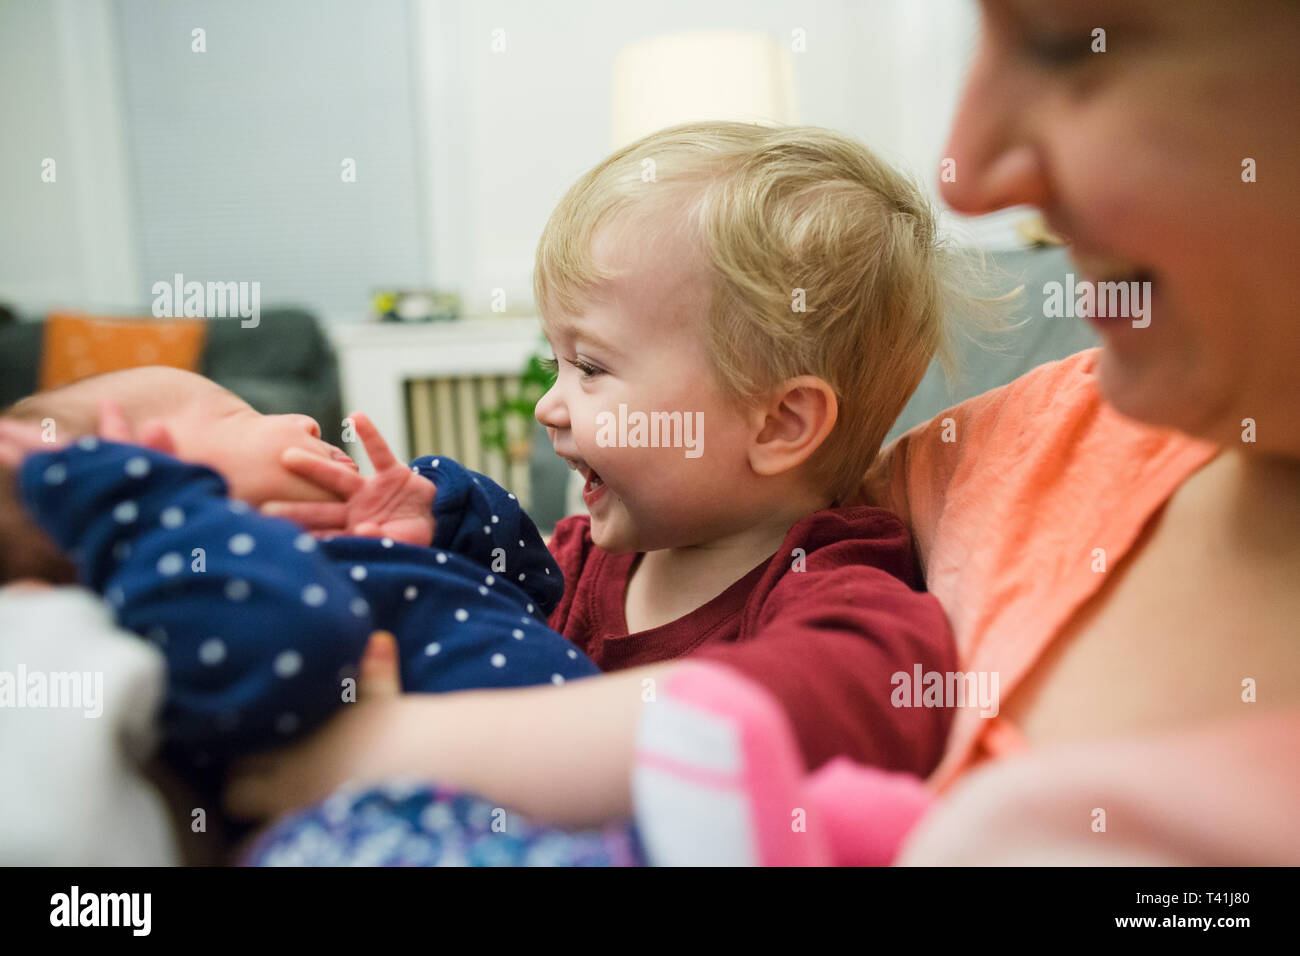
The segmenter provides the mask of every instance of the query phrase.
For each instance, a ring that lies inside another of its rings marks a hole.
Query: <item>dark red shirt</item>
[[[587,515],[561,520],[549,545],[566,578],[565,594],[548,623],[585,651],[604,672],[688,657],[726,664],[763,686],[777,698],[792,724],[809,770],[838,755],[885,768],[928,774],[939,761],[952,713],[945,708],[892,707],[893,674],[914,670],[946,672],[957,670],[955,642],[940,604],[923,587],[909,532],[895,514],[872,506],[818,511],[793,525],[777,553],[698,609],[670,623],[629,635],[624,612],[626,582],[637,555],[607,553],[593,543]]]

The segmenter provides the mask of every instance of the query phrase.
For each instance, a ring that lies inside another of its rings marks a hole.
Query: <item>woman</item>
[[[953,620],[966,668],[1000,675],[1001,713],[993,720],[962,710],[933,785],[944,797],[913,834],[903,858],[912,862],[1112,861],[1191,862],[1300,861],[1300,829],[1280,812],[1300,794],[1295,771],[1300,722],[1300,407],[1300,325],[1286,277],[1300,253],[1300,204],[1291,179],[1300,165],[1300,133],[1286,119],[1300,102],[1293,52],[1300,43],[1300,9],[1270,0],[1165,2],[1061,3],[1054,0],[985,0],[981,44],[947,150],[957,173],[944,198],[963,213],[1034,204],[1072,245],[1081,279],[1140,283],[1149,320],[1101,319],[1102,348],[1040,370],[917,428],[889,450],[867,483],[869,497],[900,512],[914,528],[929,584]],[[561,690],[459,695],[417,701],[430,725],[456,729],[438,743],[374,745],[374,728],[393,697],[353,708],[322,734],[232,785],[231,805],[264,815],[319,799],[344,778],[379,779],[418,759],[421,774],[479,792],[500,803],[571,826],[632,815],[631,771],[645,679],[666,682],[688,665],[668,664],[594,678]],[[1248,773],[1251,783],[1232,787],[1232,773]],[[1193,786],[1218,777],[1217,791]],[[1008,757],[970,774],[989,757]]]

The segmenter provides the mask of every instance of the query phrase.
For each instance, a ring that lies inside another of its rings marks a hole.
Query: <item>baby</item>
[[[169,750],[199,764],[273,744],[312,727],[347,700],[363,646],[375,626],[395,634],[405,687],[427,691],[561,682],[597,671],[575,647],[543,626],[561,591],[561,577],[534,526],[506,491],[448,461],[421,459],[410,468],[394,461],[369,421],[357,415],[356,425],[378,471],[364,480],[347,454],[320,441],[318,425],[304,415],[263,416],[232,394],[199,375],[168,368],[145,368],[105,375],[22,401],[0,428],[0,447],[14,464],[27,453],[20,470],[22,497],[40,526],[75,559],[83,583],[105,595],[123,626],[155,642],[167,658],[169,689],[162,722]],[[339,522],[327,541],[251,508],[273,499],[324,508]],[[335,463],[354,480],[348,502],[295,473],[307,463]],[[85,435],[104,397],[112,396],[102,434],[117,441]]]

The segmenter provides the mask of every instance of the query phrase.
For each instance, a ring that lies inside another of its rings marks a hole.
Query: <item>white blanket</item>
[[[40,588],[0,587],[0,777],[0,865],[175,865],[179,859],[163,801],[139,770],[156,748],[155,720],[163,699],[165,667],[161,654],[143,640],[116,627],[108,607],[92,593],[77,587]]]

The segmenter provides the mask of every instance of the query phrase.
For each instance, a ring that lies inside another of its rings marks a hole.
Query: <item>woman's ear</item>
[[[750,465],[758,475],[774,476],[796,468],[809,458],[828,436],[837,419],[838,405],[834,391],[824,380],[815,376],[805,375],[787,380],[776,388],[767,402],[755,409],[755,424],[758,429],[750,445],[749,456]]]

